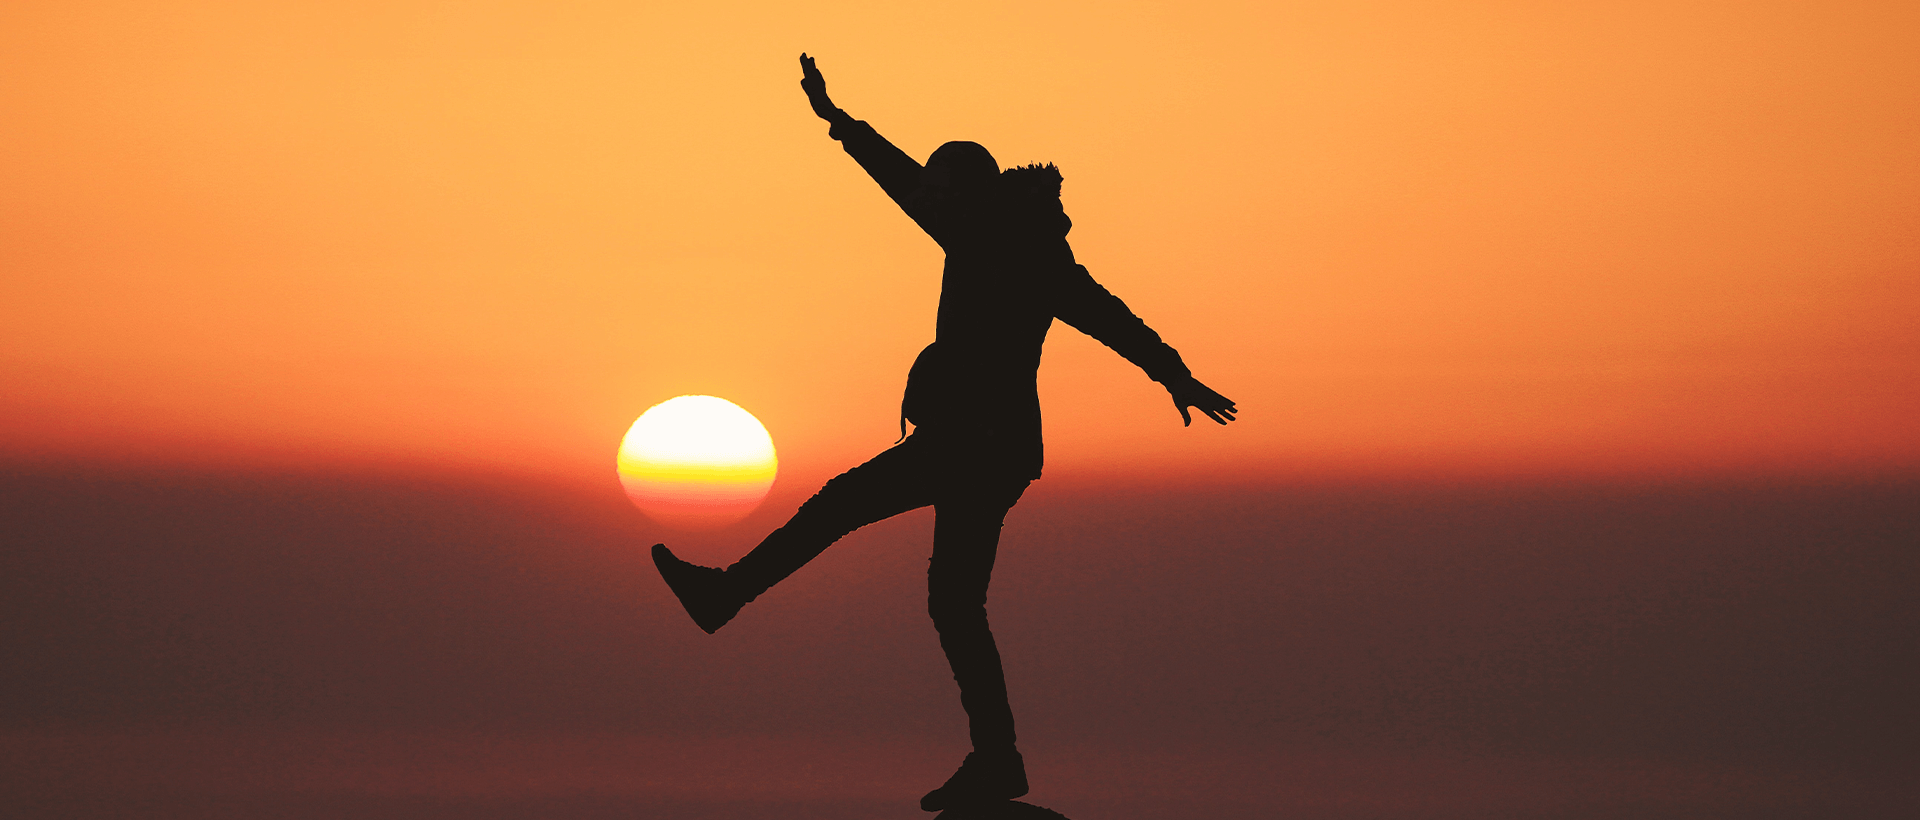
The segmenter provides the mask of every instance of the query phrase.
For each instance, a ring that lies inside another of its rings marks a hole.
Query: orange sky
[[[8,3],[0,24],[0,453],[148,459],[469,462],[612,480],[614,447],[640,411],[679,393],[725,396],[762,418],[779,446],[784,478],[811,484],[890,444],[907,364],[931,336],[941,256],[813,119],[797,86],[799,51],[817,55],[836,100],[918,157],[948,138],[986,143],[1003,163],[1059,162],[1078,256],[1245,412],[1237,425],[1183,429],[1160,388],[1096,343],[1058,326],[1041,373],[1051,473],[1245,469],[1278,474],[1836,472],[1920,467],[1920,8],[1911,3],[1431,3],[978,5],[974,11],[746,4],[382,3]]]

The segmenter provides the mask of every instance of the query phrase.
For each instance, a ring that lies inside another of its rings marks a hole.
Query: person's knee
[[[801,506],[802,511],[809,508],[817,509],[832,502],[834,498],[849,491],[856,482],[854,473],[850,471],[836,476],[830,479]]]
[[[950,628],[965,628],[977,625],[984,625],[986,621],[985,595],[935,589],[930,591],[928,599],[928,612],[938,630],[945,631]]]
[[[850,509],[856,507],[861,500],[857,480],[851,473],[844,473],[829,480],[814,494],[800,506],[786,526],[806,531],[829,531],[841,528],[842,518],[846,518]]]

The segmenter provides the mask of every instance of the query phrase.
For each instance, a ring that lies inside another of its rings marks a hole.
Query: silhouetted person
[[[831,123],[830,134],[947,254],[934,342],[919,355],[909,374],[901,415],[916,428],[897,445],[828,482],[783,526],[725,571],[687,564],[657,544],[652,554],[665,580],[699,626],[711,634],[747,603],[807,563],[840,537],[864,525],[931,504],[936,511],[933,551],[928,573],[929,609],[969,718],[973,750],[950,780],[921,799],[926,811],[1008,800],[1028,792],[999,657],[984,608],[1001,522],[1042,468],[1041,419],[1035,379],[1045,337],[1055,317],[1104,342],[1165,386],[1187,424],[1193,407],[1223,425],[1237,413],[1234,403],[1194,379],[1178,354],[1076,263],[1065,237],[1071,224],[1058,200],[1062,178],[1052,165],[1001,170],[986,148],[971,142],[946,142],[922,165],[832,103],[812,59],[802,54],[803,87],[816,114]]]

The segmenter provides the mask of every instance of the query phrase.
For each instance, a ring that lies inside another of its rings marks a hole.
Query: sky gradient
[[[0,808],[31,818],[902,818],[965,752],[961,715],[923,606],[931,514],[916,511],[853,534],[711,637],[690,625],[643,556],[656,540],[707,564],[734,559],[827,479],[892,443],[908,364],[932,337],[941,254],[826,135],[798,88],[800,51],[816,56],[835,100],[918,158],[953,138],[980,141],[1004,164],[1057,162],[1077,257],[1243,410],[1234,425],[1182,428],[1162,389],[1098,343],[1058,326],[1040,371],[1048,470],[1007,521],[991,606],[1039,802],[1076,819],[1909,817],[1920,800],[1916,589],[1920,581],[1920,29],[1915,3],[1795,2],[882,4],[414,2],[106,3],[18,1],[0,6]],[[672,533],[634,511],[615,476],[615,448],[640,412],[683,393],[722,396],[758,416],[778,449],[780,475],[763,507],[723,529]]]
[[[1052,464],[1073,471],[1252,470],[1285,474],[1640,474],[1906,470],[1920,462],[1920,105],[1920,15],[1909,3],[1577,4],[1292,4],[981,6],[965,13],[879,8],[494,4],[457,11],[428,3],[230,5],[11,3],[2,31],[0,258],[10,319],[0,330],[5,449],[18,452],[236,461],[450,461],[603,477],[624,427],[652,403],[688,392],[728,397],[765,421],[794,480],[814,484],[890,442],[905,368],[931,334],[940,256],[810,117],[796,84],[798,51],[818,55],[836,100],[919,157],[947,138],[986,143],[1004,163],[1059,162],[1079,257],[1248,414],[1233,430],[1179,430],[1161,392],[1121,360],[1067,328],[1057,333],[1041,375]]]

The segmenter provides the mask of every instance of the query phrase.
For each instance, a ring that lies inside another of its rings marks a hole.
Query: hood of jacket
[[[1041,236],[1064,237],[1071,227],[1071,222],[1065,214],[1060,200],[1063,177],[1056,165],[1035,163],[1004,170],[1000,176],[1001,192],[1017,219],[1038,231]]]
[[[1061,195],[1063,176],[1053,163],[1044,164],[1034,163],[1004,170],[1000,175],[1001,186],[1011,195],[1018,197],[1036,197],[1058,199]]]

